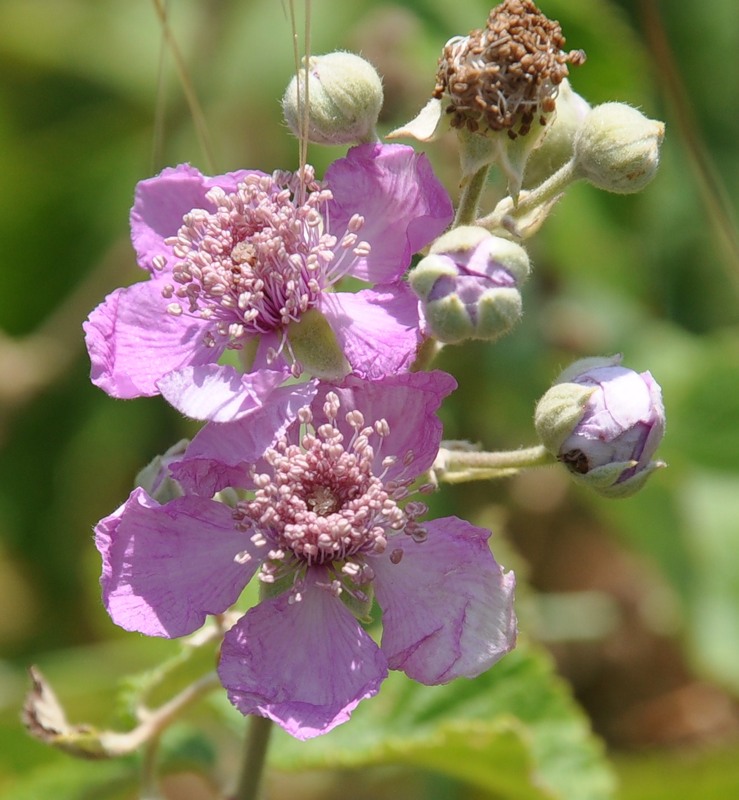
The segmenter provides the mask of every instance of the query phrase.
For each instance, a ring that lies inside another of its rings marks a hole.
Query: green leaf
[[[306,742],[298,742],[278,733],[272,757],[275,767],[287,771],[324,767],[341,768],[391,764],[419,767],[439,772],[513,800],[604,800],[612,796],[613,784],[611,773],[604,761],[600,743],[590,734],[587,723],[544,653],[523,642],[491,670],[474,680],[458,680],[445,686],[431,687],[415,684],[400,673],[392,673],[378,696],[360,705],[350,722],[328,735]]]

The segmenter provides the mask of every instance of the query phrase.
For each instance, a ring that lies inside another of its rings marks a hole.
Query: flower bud
[[[653,471],[665,464],[651,459],[664,433],[665,417],[660,388],[649,372],[637,373],[620,365],[620,355],[610,358],[592,358],[578,361],[565,370],[538,403],[535,414],[535,426],[542,444],[568,467],[574,478],[607,497],[626,497],[638,490]]]
[[[299,137],[305,137],[312,143],[328,145],[348,145],[376,140],[375,128],[383,100],[383,91],[380,77],[372,65],[360,56],[346,52],[334,52],[329,54],[308,57],[308,91],[306,95],[306,71],[301,68],[297,76],[293,77],[282,99],[284,117],[292,132]],[[307,98],[308,110],[306,115],[304,107]],[[307,132],[305,123],[304,114],[307,118]]]
[[[594,108],[587,114],[575,138],[574,149],[578,174],[600,189],[616,193],[634,193],[643,189],[655,175],[658,166],[660,146],[664,137],[664,123],[648,119],[639,111],[623,103],[605,103]]]
[[[529,259],[524,249],[511,241],[495,236],[482,228],[470,226],[460,226],[443,235],[432,245],[429,255],[420,261],[409,277],[411,287],[419,298],[429,333],[443,343],[457,343],[467,339],[495,340],[512,328],[521,316],[522,306],[519,285],[524,282],[530,271]]]

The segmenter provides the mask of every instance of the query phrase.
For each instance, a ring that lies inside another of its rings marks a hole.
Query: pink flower
[[[114,622],[127,629],[165,638],[186,635],[200,627],[208,614],[223,613],[235,603],[245,585],[256,575],[266,585],[266,596],[225,634],[218,670],[231,702],[244,713],[269,717],[298,739],[315,737],[346,721],[360,701],[375,694],[390,668],[428,685],[481,674],[514,646],[516,631],[512,602],[514,576],[498,566],[488,546],[490,532],[453,517],[420,523],[427,507],[414,496],[413,482],[431,466],[438,450],[442,427],[435,413],[443,397],[454,388],[454,380],[442,372],[401,374],[370,383],[351,378],[341,387],[312,384],[313,398],[298,411],[296,420],[265,447],[263,435],[267,420],[251,418],[225,424],[207,424],[173,473],[187,493],[161,506],[138,488],[122,507],[96,525],[96,544],[103,558],[102,589],[105,604]],[[210,473],[213,491],[227,482],[249,493],[233,507],[191,491]],[[368,617],[374,596],[383,613],[382,640],[378,646],[358,620]]]
[[[298,375],[304,368],[290,343],[290,333],[308,310],[316,310],[324,318],[345,372],[372,379],[407,369],[414,359],[420,339],[416,301],[402,279],[413,254],[441,233],[452,218],[451,202],[424,157],[407,146],[368,144],[356,147],[328,168],[323,185],[316,182],[309,166],[301,173],[240,171],[210,178],[184,164],[139,183],[131,216],[132,238],[140,266],[150,272],[150,280],[114,291],[92,313],[84,326],[92,367],[91,380],[112,396],[124,398],[162,394],[186,415],[223,421],[228,418],[213,398],[214,384],[220,384],[231,399],[240,390],[241,404],[236,416],[255,409],[289,374]],[[245,350],[251,358],[246,376],[217,362],[225,350]],[[331,291],[347,275],[375,286],[354,293]]]

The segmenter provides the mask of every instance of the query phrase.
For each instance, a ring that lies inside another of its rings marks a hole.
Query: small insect
[[[585,453],[579,449],[573,449],[559,456],[558,460],[563,463],[573,472],[579,474],[587,474],[590,469],[589,461]]]

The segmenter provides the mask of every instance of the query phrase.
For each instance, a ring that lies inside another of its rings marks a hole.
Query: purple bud
[[[553,386],[541,399],[535,412],[535,424],[540,438],[545,447],[567,466],[575,478],[608,497],[625,497],[639,489],[653,471],[665,463],[651,460],[664,433],[665,415],[660,388],[649,372],[638,373],[620,365],[620,355],[612,358],[592,358],[576,362],[563,372]]]
[[[460,226],[449,231],[434,242],[428,255],[420,261],[409,277],[410,285],[420,300],[426,327],[429,333],[442,342],[451,344],[470,339],[493,341],[509,331],[521,316],[522,306],[519,285],[528,277],[530,266],[527,254],[520,245],[493,235],[481,228],[472,226]]]

